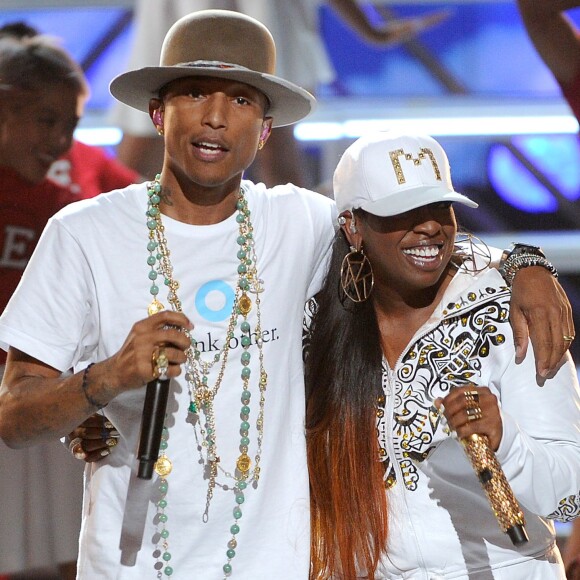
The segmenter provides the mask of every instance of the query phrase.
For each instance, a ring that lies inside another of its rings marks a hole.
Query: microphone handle
[[[139,462],[137,477],[148,480],[152,479],[153,472],[155,464],[158,459],[163,427],[165,418],[169,389],[169,385],[170,379],[156,379],[147,383],[141,426],[139,446],[137,455]]]
[[[490,446],[488,436],[474,434],[461,440],[464,449],[483,487],[489,502],[502,531],[507,534],[514,545],[519,546],[529,541],[525,528],[525,522],[523,513],[514,495],[510,485],[493,451]]]

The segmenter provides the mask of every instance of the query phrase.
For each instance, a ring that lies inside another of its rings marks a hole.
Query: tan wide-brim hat
[[[111,94],[120,101],[136,109],[148,112],[150,98],[159,97],[159,91],[169,82],[186,77],[217,77],[245,83],[261,91],[268,98],[270,105],[266,116],[272,117],[274,127],[292,124],[302,119],[310,113],[315,103],[315,98],[306,90],[282,78],[275,76],[276,50],[273,38],[268,29],[257,20],[235,11],[219,10],[205,10],[189,14],[177,21],[167,33],[161,51],[159,67],[147,67],[121,74],[112,80],[110,87]]]

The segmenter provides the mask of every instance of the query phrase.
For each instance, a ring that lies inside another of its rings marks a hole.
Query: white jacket
[[[387,468],[385,477],[390,514],[389,543],[377,577],[383,579],[540,580],[565,578],[555,540],[552,519],[568,521],[580,514],[580,396],[575,368],[569,356],[556,375],[541,387],[536,383],[534,360],[531,345],[524,361],[516,366],[511,327],[508,320],[510,294],[498,272],[492,270],[476,275],[458,272],[430,319],[415,335],[392,370],[383,364],[384,409],[378,411],[377,426],[380,445]],[[446,431],[444,421],[433,406],[434,399],[447,395],[449,389],[467,382],[489,387],[498,397],[502,409],[503,437],[496,455],[524,512],[529,543],[516,549],[499,527],[482,488],[458,440]]]

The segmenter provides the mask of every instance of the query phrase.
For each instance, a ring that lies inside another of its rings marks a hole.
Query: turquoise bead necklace
[[[260,295],[264,289],[262,280],[258,277],[251,216],[243,188],[240,188],[236,206],[237,211],[236,220],[239,230],[237,239],[238,277],[234,301],[223,346],[210,360],[203,360],[197,342],[188,331],[184,331],[192,343],[186,352],[185,375],[190,397],[188,413],[201,443],[202,460],[209,473],[204,522],[209,520],[209,510],[219,473],[234,482],[231,488],[224,485],[224,489],[233,491],[235,502],[232,514],[234,522],[229,529],[231,535],[227,544],[226,561],[223,567],[224,578],[229,578],[233,572],[232,562],[235,557],[246,488],[251,482],[256,488],[260,477],[260,466],[263,438],[265,399],[267,376],[264,366]],[[241,331],[241,394],[239,455],[232,471],[226,470],[221,463],[218,451],[214,400],[222,383],[236,326]],[[160,174],[147,185],[148,205],[146,214],[149,233],[148,256],[151,302],[148,309],[150,316],[165,308],[158,299],[159,291],[157,280],[161,276],[167,289],[167,299],[174,311],[182,312],[182,304],[177,293],[179,283],[174,276],[160,211],[161,191]],[[168,477],[174,467],[167,454],[169,431],[164,426],[159,457],[154,468],[159,476],[157,511],[158,538],[155,552],[157,577],[171,576],[174,570],[168,563],[171,559],[169,548],[166,507],[169,487]],[[249,454],[251,403],[251,358],[252,334],[258,351],[259,367],[258,387],[259,391],[258,413],[256,420],[256,448],[253,464]],[[254,302],[256,306],[256,322],[253,332],[248,317]],[[213,387],[209,383],[209,373],[219,363]],[[256,295],[253,302],[248,293]]]

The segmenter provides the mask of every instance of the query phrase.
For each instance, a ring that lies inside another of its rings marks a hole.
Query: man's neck
[[[223,221],[231,216],[235,212],[241,180],[218,187],[203,187],[196,184],[190,184],[185,191],[176,180],[166,180],[161,178],[162,185],[160,209],[164,215],[181,222],[193,225],[212,225]]]

